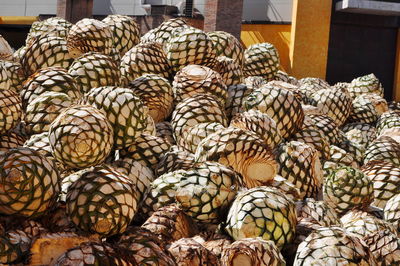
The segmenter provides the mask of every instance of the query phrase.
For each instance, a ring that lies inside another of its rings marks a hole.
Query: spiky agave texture
[[[248,95],[251,93],[252,89],[247,86],[244,84],[237,84],[239,85],[234,85],[228,86],[227,91],[228,93],[227,100],[225,108],[226,114],[229,119],[233,117],[236,113],[239,113],[244,111],[243,105]]]
[[[130,227],[121,237],[118,242],[118,246],[124,249],[128,252],[132,252],[132,254],[138,264],[149,264],[153,263],[157,265],[168,265],[175,266],[176,264],[174,260],[163,247],[163,243],[159,240],[157,235],[143,228],[139,227]]]
[[[175,195],[180,183],[185,177],[186,171],[182,170],[177,170],[175,171],[166,173],[162,175],[157,178],[151,183],[149,188],[149,192],[143,203],[142,211],[145,215],[149,216],[162,207],[171,204],[175,202]]]
[[[398,221],[400,217],[400,194],[396,194],[388,200],[384,208],[384,219],[389,222],[396,223],[398,223]]]
[[[394,234],[389,230],[385,230],[383,231],[379,231],[369,235],[363,239],[367,245],[368,245],[374,256],[377,261],[381,262],[386,265],[395,265],[400,263],[400,239]]]
[[[78,100],[82,95],[78,88],[77,82],[65,69],[58,67],[50,67],[48,68],[44,68],[35,73],[28,78],[24,84],[21,93],[20,93],[24,108],[40,95],[46,92],[52,91],[66,94],[73,100]]]
[[[242,69],[239,64],[232,59],[224,56],[221,56],[217,57],[217,65],[215,68],[217,71],[221,76],[226,86],[236,85],[237,84],[241,84],[243,81],[243,76]]]
[[[134,257],[129,255],[126,251],[115,248],[111,244],[105,243],[85,242],[67,251],[58,258],[56,260],[54,263],[55,266],[68,265],[123,265],[130,266],[137,265]]]
[[[400,193],[400,167],[393,164],[389,162],[383,161],[371,161],[362,167],[363,173],[369,177],[373,183],[374,189],[374,200],[371,204],[379,208],[384,208],[388,200],[395,195]]]
[[[7,60],[12,61],[13,51],[11,47],[7,41],[4,37],[0,35],[0,60]]]
[[[120,156],[123,158],[133,158],[144,165],[152,169],[156,168],[163,154],[164,154],[170,150],[171,146],[165,139],[158,137],[146,134],[142,134],[135,138],[135,141],[131,144],[127,146],[120,150]]]
[[[243,182],[245,187],[251,188],[268,184],[274,177],[277,173],[278,164],[275,160],[274,156],[270,147],[253,132],[233,127],[228,128],[217,131],[201,141],[198,146],[195,157],[197,161],[215,161],[232,168],[243,176]]]
[[[378,138],[372,142],[368,145],[366,151],[365,150],[364,165],[370,161],[376,160],[380,160],[390,162],[397,166],[400,166],[400,143],[396,142],[392,137],[383,136]]]
[[[2,153],[7,151],[10,149],[20,147],[23,145],[26,140],[27,139],[23,136],[14,132],[7,132],[7,133],[0,135],[0,153]]]
[[[373,126],[368,124],[360,123],[347,123],[346,125],[342,127],[342,131],[344,132],[347,139],[360,144],[366,147],[373,141],[376,139],[376,128]]]
[[[312,198],[316,198],[322,187],[323,181],[323,172],[321,163],[319,159],[317,151],[312,147],[301,142],[291,141],[280,146],[277,153],[277,159],[279,166],[278,174],[294,184],[300,190],[300,194],[302,198],[308,197]]]
[[[135,188],[135,197],[137,200],[137,202],[141,202],[146,196],[149,188],[152,181],[154,181],[155,177],[153,170],[132,158],[121,158],[111,164],[113,168],[122,173],[128,176],[131,181],[132,181]]]
[[[114,45],[114,37],[110,27],[105,23],[101,21],[94,19],[84,18],[73,25],[70,30],[67,37],[67,45],[69,54],[72,58],[76,58],[81,55],[85,53],[90,51],[97,52],[107,55],[111,55],[113,51]]]
[[[118,64],[110,57],[96,52],[90,52],[83,54],[74,60],[70,67],[69,66],[68,72],[77,82],[78,87],[82,93],[86,93],[92,88],[104,86],[118,86],[120,79],[120,73]]]
[[[27,217],[38,217],[42,215],[50,209],[56,201],[60,188],[60,178],[59,173],[53,163],[38,152],[32,149],[20,147],[21,148],[11,149],[1,156],[0,165],[0,176],[2,185],[0,191],[0,213],[12,215],[21,215]]]
[[[295,234],[295,229],[297,221],[294,202],[287,198],[285,195],[275,188],[269,187],[257,187],[242,192],[238,194],[229,211],[225,228],[229,235],[236,240],[240,240],[246,238],[251,238],[260,237],[265,240],[272,240],[280,250],[286,244],[293,241]]]
[[[81,172],[80,178],[70,186],[66,197],[67,207],[67,213],[73,223],[81,229],[87,232],[96,233],[102,236],[109,236],[124,232],[136,213],[138,203],[135,197],[133,182],[125,175],[106,165],[95,166],[95,167],[88,171]]]
[[[278,52],[276,48],[272,44],[268,43],[262,43],[258,44],[255,44],[246,49],[244,53],[244,76],[261,76],[268,80],[273,80],[279,68],[280,60]]]
[[[141,43],[129,50],[121,59],[120,67],[121,77],[121,85],[126,86],[130,82],[143,75],[148,74],[155,74],[170,80],[172,79],[172,73],[171,68],[161,44],[154,42],[147,43]]]
[[[102,112],[91,106],[75,105],[64,110],[52,123],[49,130],[49,137],[52,153],[55,159],[69,167],[74,168],[84,168],[96,165],[103,162],[109,154],[112,148],[114,131],[110,123]]]
[[[232,119],[230,123],[230,126],[252,131],[262,137],[266,143],[271,149],[275,149],[282,140],[282,136],[281,136],[276,124],[274,120],[267,115],[257,110],[250,110],[245,112],[236,114]]]
[[[0,134],[3,134],[15,127],[20,120],[22,116],[22,108],[21,99],[17,93],[13,91],[9,90],[0,90]]]
[[[387,104],[386,100],[378,95],[374,94],[361,94],[354,99],[352,103],[353,105],[353,110],[350,115],[348,119],[351,122],[375,123],[381,114],[388,110]]]
[[[185,177],[180,183],[175,195],[176,200],[184,212],[198,222],[206,224],[218,224],[223,221],[230,205],[234,198],[241,182],[240,178],[234,171],[223,165],[212,162],[206,162],[196,165],[193,169],[186,172]]]
[[[215,97],[211,95],[202,94],[198,94],[184,100],[177,105],[173,111],[171,121],[171,125],[174,131],[174,138],[178,143],[185,127],[189,127],[198,124],[208,122],[218,122],[224,126],[228,126],[228,121],[225,113],[223,107],[220,103]]]
[[[285,260],[280,251],[274,243],[273,241],[267,240],[258,237],[256,238],[246,238],[234,242],[230,245],[224,248],[221,257],[222,265],[235,265],[238,263],[246,263],[249,265],[266,265],[277,266],[286,265]]]
[[[311,265],[315,263],[333,264],[358,265],[378,265],[372,253],[363,241],[356,236],[345,231],[338,227],[332,227],[328,228],[322,227],[312,232],[299,246],[295,258],[294,265]]]
[[[214,96],[220,101],[222,106],[225,106],[227,95],[226,86],[220,74],[206,66],[194,65],[188,65],[184,67],[175,75],[173,83],[173,90],[176,102],[180,102],[185,99],[197,94],[209,94]]]
[[[397,234],[396,228],[391,224],[383,220],[378,218],[371,214],[363,211],[357,210],[351,210],[339,219],[342,224],[342,228],[348,232],[352,233],[356,235],[361,239],[377,232],[387,230],[391,231],[393,234]]]
[[[155,170],[156,176],[160,176],[166,173],[171,172],[178,170],[190,170],[193,166],[196,163],[194,154],[193,154],[189,152],[178,149],[176,145],[175,147],[171,147],[170,151],[165,153],[163,156],[161,156],[160,160]]]
[[[202,140],[211,134],[214,133],[219,130],[224,128],[225,127],[221,124],[217,122],[211,122],[207,123],[202,123],[189,127],[185,127],[182,133],[182,136],[178,144],[180,148],[187,150],[188,152],[195,153],[198,146]]]
[[[26,41],[28,47],[35,39],[39,38],[44,35],[51,36],[62,37],[60,38],[66,39],[69,31],[72,26],[72,24],[64,19],[59,17],[54,17],[41,21],[37,21],[33,22],[29,31]]]
[[[160,208],[149,217],[142,226],[142,228],[146,229],[155,234],[160,239],[163,246],[165,248],[173,242],[183,238],[187,238],[191,237],[195,235],[200,231],[197,225],[190,217],[186,215],[184,211],[177,206],[177,204],[170,204]]]
[[[242,68],[244,60],[244,49],[239,40],[231,34],[223,31],[215,31],[209,32],[207,34],[214,44],[214,48],[216,51],[217,56],[224,56],[233,59],[235,63],[237,63],[240,68]]]
[[[304,219],[318,224],[322,226],[326,226],[327,227],[335,225],[341,225],[337,212],[333,208],[329,206],[323,201],[318,201],[312,198],[307,198],[302,201],[296,202],[296,206],[298,219]]]
[[[335,169],[326,177],[323,190],[324,200],[328,205],[336,210],[338,214],[342,214],[353,208],[361,209],[369,205],[373,201],[374,197],[373,183],[369,177],[359,170],[348,166],[342,166]]]
[[[22,56],[21,63],[26,75],[31,75],[40,69],[50,67],[61,67],[67,70],[71,64],[73,60],[68,52],[66,40],[60,37],[50,36],[43,35],[39,38],[35,39],[31,45],[27,47],[25,52]]]
[[[138,25],[134,19],[128,16],[122,15],[117,15],[109,15],[105,18],[102,21],[108,25],[113,33],[114,39],[114,43],[115,47],[118,51],[121,57],[128,51],[140,42],[140,30]]]
[[[135,138],[140,136],[146,129],[148,121],[147,118],[148,110],[138,96],[130,89],[110,86],[92,88],[80,101],[81,104],[89,104],[102,111],[112,126],[114,133],[114,147],[123,148],[135,142]]]
[[[382,133],[386,130],[389,129],[396,128],[400,127],[400,112],[396,111],[387,111],[380,115],[377,121],[376,127],[378,136],[383,134]]]
[[[329,145],[329,141],[325,134],[319,128],[314,125],[314,123],[310,117],[306,115],[303,123],[302,130],[293,135],[291,140],[302,142],[314,148],[318,151],[320,158],[325,160],[330,159]]]
[[[22,89],[22,84],[26,77],[23,69],[22,68],[21,63],[2,60],[0,60],[0,89],[7,90],[9,89],[18,92]]]
[[[26,130],[28,134],[39,134],[44,132],[48,132],[51,122],[61,113],[62,109],[69,107],[73,104],[72,99],[66,94],[57,92],[49,91],[41,94],[31,102],[27,106],[24,120],[26,124]]]
[[[211,68],[215,65],[216,55],[213,45],[212,40],[208,37],[206,33],[201,30],[189,27],[175,33],[167,44],[165,49],[167,54],[167,58],[171,65],[174,72],[178,71],[187,65],[192,64],[204,65]]]
[[[183,30],[185,28],[189,27],[184,19],[180,18],[174,18],[163,22],[161,25],[154,29],[155,30],[153,36],[149,41],[155,41],[164,45],[162,46],[165,46],[169,41],[174,34],[175,32]]]
[[[374,93],[382,97],[383,97],[383,89],[378,78],[373,74],[370,74],[363,76],[353,79],[349,85],[348,84],[347,90],[353,98],[354,98],[360,95],[370,93]]]
[[[265,85],[257,89],[250,93],[245,101],[244,106],[246,110],[255,109],[267,114],[276,122],[279,131],[283,138],[287,138],[300,130],[304,119],[304,113],[300,102],[297,98],[291,91],[273,86],[269,85]]]
[[[174,99],[172,86],[170,84],[168,80],[160,76],[153,74],[146,74],[136,79],[129,84],[129,87],[134,90],[134,93],[139,96],[144,103],[149,109],[149,114],[153,119],[155,123],[161,122],[168,118],[172,112],[173,108],[173,101]]]
[[[338,126],[342,126],[346,121],[352,110],[352,101],[351,97],[344,93],[338,90],[326,89],[315,92],[312,96],[313,105],[320,107],[323,113],[327,115],[333,119]]]
[[[343,140],[344,136],[343,132],[340,130],[334,120],[330,117],[326,115],[308,115],[308,116],[317,128],[323,132],[324,134],[328,139],[330,145],[335,144],[335,145],[339,143]]]

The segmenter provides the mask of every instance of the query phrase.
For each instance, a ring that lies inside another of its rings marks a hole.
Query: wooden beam
[[[57,0],[57,16],[58,16],[67,20],[71,22],[71,23],[75,23],[80,20],[84,18],[91,18],[92,16],[93,4],[93,0]]]

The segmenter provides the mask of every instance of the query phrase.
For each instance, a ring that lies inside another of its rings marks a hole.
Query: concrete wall
[[[244,0],[243,20],[250,21],[291,21],[292,0]],[[121,14],[132,15],[144,15],[147,13],[143,8],[143,4],[155,4],[176,5],[178,6],[184,4],[184,0],[94,0],[93,13],[95,15]],[[37,16],[40,14],[55,14],[56,10],[57,0],[0,0],[0,16]],[[205,4],[206,0],[194,0],[194,7],[202,14],[204,14]]]

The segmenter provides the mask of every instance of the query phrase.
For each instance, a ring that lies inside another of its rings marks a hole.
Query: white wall
[[[264,21],[268,20],[275,21],[291,21],[292,0],[244,0],[243,20]],[[145,15],[146,13],[141,4],[158,4],[177,5],[185,0],[94,0],[93,13],[95,15],[119,14],[134,15]],[[40,14],[55,14],[56,10],[57,0],[0,0],[0,16],[36,16]],[[204,13],[205,4],[206,0],[194,0],[194,7],[200,11],[200,13]]]

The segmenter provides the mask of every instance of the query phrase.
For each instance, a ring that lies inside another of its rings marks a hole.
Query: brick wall
[[[206,31],[214,31],[219,30],[228,32],[232,34],[238,38],[240,38],[242,20],[243,4],[243,0],[206,0],[205,12],[204,29]]]

